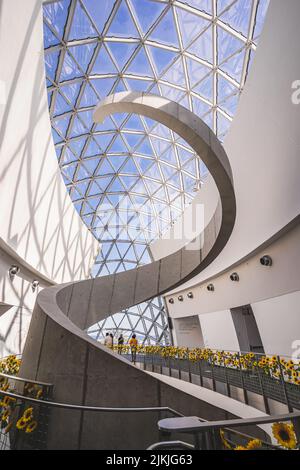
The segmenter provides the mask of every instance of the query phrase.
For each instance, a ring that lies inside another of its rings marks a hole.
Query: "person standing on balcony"
[[[129,343],[131,350],[131,360],[135,365],[136,363],[136,355],[138,343],[137,339],[135,334],[133,334],[131,339],[130,339]]]
[[[110,348],[112,348],[113,344],[113,342],[112,335],[108,333],[107,332],[105,337],[104,344],[104,345]]]
[[[118,354],[122,354],[122,349],[124,342],[124,338],[122,334],[123,333],[121,333],[118,339]]]

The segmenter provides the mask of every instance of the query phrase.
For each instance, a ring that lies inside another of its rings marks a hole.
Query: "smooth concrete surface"
[[[240,99],[236,114],[224,142],[224,147],[229,157],[232,168],[237,201],[237,217],[235,227],[228,243],[218,258],[200,274],[183,287],[189,289],[217,275],[243,259],[271,239],[299,215],[300,209],[300,160],[299,156],[300,140],[299,126],[300,114],[300,106],[292,102],[292,83],[300,77],[300,64],[297,59],[300,40],[300,31],[298,21],[300,14],[300,2],[296,0],[285,2],[281,0],[271,0],[269,6],[264,26],[247,81]],[[173,306],[169,310],[172,315]],[[234,294],[231,301],[235,302]]]

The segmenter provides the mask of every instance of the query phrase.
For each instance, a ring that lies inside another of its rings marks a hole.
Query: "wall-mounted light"
[[[208,284],[207,286],[207,290],[210,291],[214,291],[214,285],[212,284]]]
[[[171,298],[167,301],[171,304],[174,304],[174,300],[175,299]]]
[[[13,281],[14,277],[19,273],[20,269],[18,266],[14,265],[12,265],[9,269],[9,276],[11,281]]]
[[[33,280],[31,284],[32,292],[35,292],[39,285],[39,281],[37,280]]]
[[[183,295],[179,295],[178,298],[179,301],[182,302],[184,300]]]
[[[190,300],[191,299],[194,297],[193,292],[188,292],[187,296]]]
[[[272,266],[272,258],[268,255],[264,255],[264,256],[260,258],[260,263],[264,266]]]
[[[235,272],[231,274],[230,277],[231,281],[233,281],[238,282],[239,280],[239,276],[237,272]]]

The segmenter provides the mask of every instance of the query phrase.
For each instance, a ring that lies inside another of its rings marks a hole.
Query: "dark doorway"
[[[233,321],[235,327],[240,349],[242,351],[247,351],[260,353],[264,353],[264,350],[259,331],[257,325],[255,317],[252,310],[251,305],[247,305],[239,307],[233,308],[231,310]]]

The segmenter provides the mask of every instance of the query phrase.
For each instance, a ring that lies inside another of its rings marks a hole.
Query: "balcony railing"
[[[249,405],[251,393],[262,397],[265,412],[270,415],[270,408],[269,399],[285,404],[290,412],[296,409],[300,409],[300,367],[299,362],[283,356],[267,356],[262,354],[250,352],[218,351],[207,349],[195,349],[151,346],[139,348],[136,357],[136,361],[143,369],[175,377],[219,392],[231,397],[239,399],[239,395],[235,393],[235,389],[241,389],[243,393],[243,401]],[[125,357],[130,360],[129,348],[125,346],[122,351]],[[115,347],[116,352],[122,352]]]

